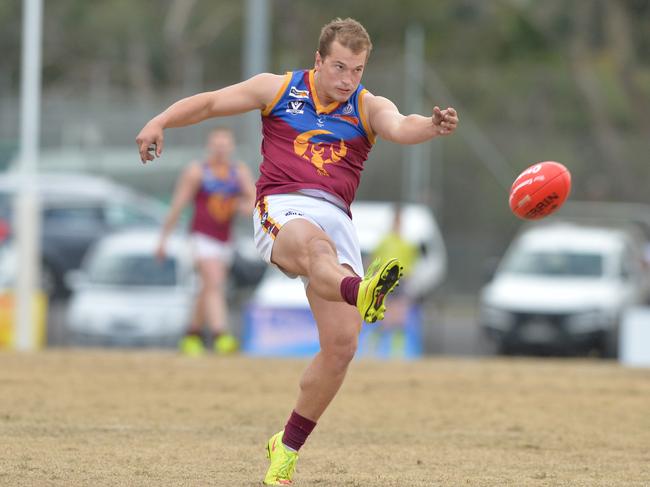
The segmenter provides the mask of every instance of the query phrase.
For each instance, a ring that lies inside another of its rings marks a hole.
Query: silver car
[[[104,237],[91,250],[85,259],[80,271],[74,271],[68,275],[68,280],[73,289],[66,321],[71,342],[77,344],[153,346],[171,346],[175,344],[187,326],[197,288],[189,243],[187,237],[177,234],[169,237],[166,258],[159,262],[154,255],[159,236],[159,230],[143,229],[126,231]]]

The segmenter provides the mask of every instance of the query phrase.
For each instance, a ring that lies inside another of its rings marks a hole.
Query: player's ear
[[[322,64],[323,60],[319,51],[317,50],[315,53],[315,63],[314,67],[317,68],[319,68]]]

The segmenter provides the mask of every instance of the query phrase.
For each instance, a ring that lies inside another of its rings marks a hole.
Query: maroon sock
[[[298,414],[294,409],[285,427],[282,439],[282,443],[292,449],[297,451],[301,448],[316,425],[316,423]]]
[[[340,286],[340,291],[341,295],[346,302],[351,305],[356,306],[358,293],[360,284],[362,280],[359,276],[350,276],[342,279]]]

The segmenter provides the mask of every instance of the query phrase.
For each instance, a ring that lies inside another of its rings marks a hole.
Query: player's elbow
[[[219,115],[223,105],[221,98],[222,95],[217,91],[206,93],[207,96],[205,105],[204,106],[205,118],[211,118]]]

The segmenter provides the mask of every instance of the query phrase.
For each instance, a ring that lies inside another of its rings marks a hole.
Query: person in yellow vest
[[[412,301],[407,291],[409,276],[412,272],[419,256],[418,247],[404,238],[402,225],[403,211],[400,205],[396,204],[394,208],[393,220],[391,229],[381,240],[372,255],[372,259],[383,261],[390,256],[398,259],[404,268],[403,276],[400,280],[400,286],[390,298],[391,307],[387,308],[384,320],[381,326],[374,329],[369,338],[370,349],[376,351],[380,340],[384,334],[390,334],[390,343],[389,356],[394,357],[404,356],[406,344],[404,327]]]

